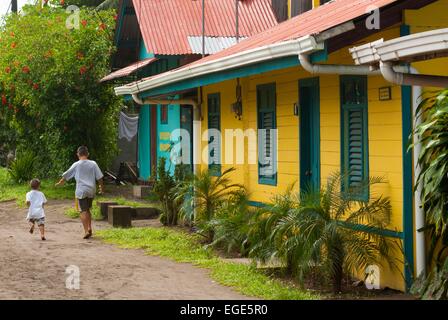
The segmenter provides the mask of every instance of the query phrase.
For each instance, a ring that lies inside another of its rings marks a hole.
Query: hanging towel
[[[134,117],[130,117],[124,113],[120,111],[119,130],[119,139],[125,138],[129,141],[131,141],[138,131],[138,124],[139,118],[138,116]]]

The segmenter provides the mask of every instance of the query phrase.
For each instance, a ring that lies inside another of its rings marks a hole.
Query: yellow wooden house
[[[424,271],[424,240],[417,230],[422,218],[414,188],[414,154],[408,148],[414,122],[414,113],[419,93],[431,87],[448,87],[447,32],[442,30],[448,27],[448,0],[371,0],[295,1],[287,1],[290,19],[260,34],[250,37],[227,49],[177,69],[117,88],[115,93],[145,104],[163,104],[178,99],[179,104],[191,104],[195,108],[193,144],[193,159],[196,170],[210,168],[218,174],[230,166],[237,169],[233,176],[234,181],[243,184],[251,194],[253,205],[261,205],[296,182],[298,189],[310,186],[317,188],[324,185],[328,176],[335,172],[347,173],[347,185],[355,184],[369,176],[382,176],[388,181],[374,190],[365,190],[356,195],[361,199],[369,198],[369,192],[376,192],[390,198],[392,206],[392,221],[385,235],[401,240],[403,247],[401,272],[389,270],[385,267],[381,271],[381,286],[404,290],[411,284],[413,277]],[[393,42],[392,56],[409,36],[414,43],[414,51],[381,60],[380,49]],[[251,137],[251,133],[260,129],[276,129],[275,143],[270,148],[259,146],[260,136]],[[418,34],[439,30],[432,42],[418,49]],[[248,135],[243,146],[224,136],[227,129],[230,135]],[[218,129],[222,134],[220,139],[209,139],[208,129]],[[386,68],[401,79],[401,83],[385,75]],[[437,45],[438,50],[427,50]],[[261,157],[270,160],[262,162]]]

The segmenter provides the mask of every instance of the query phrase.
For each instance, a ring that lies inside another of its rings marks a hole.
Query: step
[[[108,222],[114,227],[124,228],[128,228],[132,227],[132,213],[133,209],[131,207],[127,206],[116,205],[112,205],[108,207]]]

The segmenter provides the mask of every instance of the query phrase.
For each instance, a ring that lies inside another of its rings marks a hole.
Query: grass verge
[[[3,168],[0,168],[0,201],[17,200],[18,205],[24,205],[25,197],[26,193],[30,190],[28,184],[17,184],[12,181],[9,176],[7,169]],[[41,191],[46,195],[47,199],[55,200],[66,199],[74,199],[74,185],[68,184],[62,187],[55,187],[55,181],[51,180],[41,180]]]
[[[97,233],[105,242],[118,245],[123,248],[134,249],[145,249],[146,253],[150,255],[160,256],[169,258],[179,262],[190,263],[210,270],[212,278],[223,285],[234,287],[236,290],[245,295],[271,300],[301,300],[320,299],[319,295],[288,285],[278,280],[272,278],[250,265],[239,264],[226,261],[220,258],[210,249],[205,249],[198,241],[198,236],[188,234],[179,230],[164,228],[148,228],[114,229],[101,230]]]

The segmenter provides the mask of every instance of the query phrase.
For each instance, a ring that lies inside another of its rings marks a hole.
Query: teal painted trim
[[[262,202],[254,201],[250,201],[248,202],[249,206],[259,208],[263,208],[267,206],[268,205]]]
[[[119,41],[121,33],[124,20],[125,11],[124,9],[127,5],[127,0],[123,0],[123,1],[122,5],[120,9],[119,16],[118,27],[116,32],[114,41],[116,46],[118,47],[120,46]]]
[[[341,115],[340,119],[341,123],[341,172],[343,179],[341,188],[347,197],[353,200],[368,201],[370,197],[370,189],[368,186],[356,193],[347,190],[348,180],[350,177],[349,164],[350,152],[349,143],[350,137],[349,133],[350,131],[348,123],[349,123],[349,111],[359,111],[362,116],[361,132],[362,138],[361,152],[362,156],[361,163],[362,181],[369,179],[369,148],[368,125],[368,76],[344,76],[340,76],[340,95]],[[364,102],[360,104],[344,104],[344,91],[345,83],[354,80],[362,80],[362,89],[365,93]]]
[[[155,57],[154,53],[149,53],[144,42],[142,38],[140,44],[139,59],[142,60],[150,58],[154,58]]]
[[[141,107],[139,119],[138,145],[138,151],[139,173],[140,179],[145,180],[149,180],[151,174],[150,161],[150,114],[150,106],[146,105]]]
[[[189,79],[150,90],[140,94],[141,98],[145,98],[147,97],[167,94],[178,91],[190,89],[217,83],[238,78],[242,78],[267,72],[293,67],[300,66],[300,64],[297,56],[291,56],[250,65],[239,68],[209,74],[191,79]],[[321,62],[326,60],[328,56],[326,52],[322,51],[312,55],[312,62]]]
[[[414,272],[414,223],[413,214],[414,210],[413,197],[413,164],[412,153],[408,149],[408,145],[409,137],[412,132],[412,87],[408,86],[402,86],[402,115],[403,163],[403,228],[405,236],[404,239],[404,251],[406,263],[407,265],[405,269],[406,288],[409,289],[412,284]]]
[[[414,201],[413,196],[414,192],[413,187],[413,158],[412,154],[408,149],[409,138],[412,134],[413,124],[412,107],[413,109],[412,86],[402,86],[401,90],[402,98],[402,132],[403,176],[403,222],[404,238],[405,272],[406,290],[408,291],[412,285],[414,274]],[[410,34],[410,26],[406,25],[400,25],[400,36],[405,36]]]
[[[364,225],[356,224],[349,223],[341,221],[340,225],[349,228],[353,230],[360,231],[368,233],[375,234],[391,238],[395,238],[402,239],[404,238],[404,233],[402,232],[386,229],[383,230],[378,228],[370,227]],[[268,206],[268,204],[262,202],[254,201],[249,201],[249,206],[257,208],[264,208]]]

